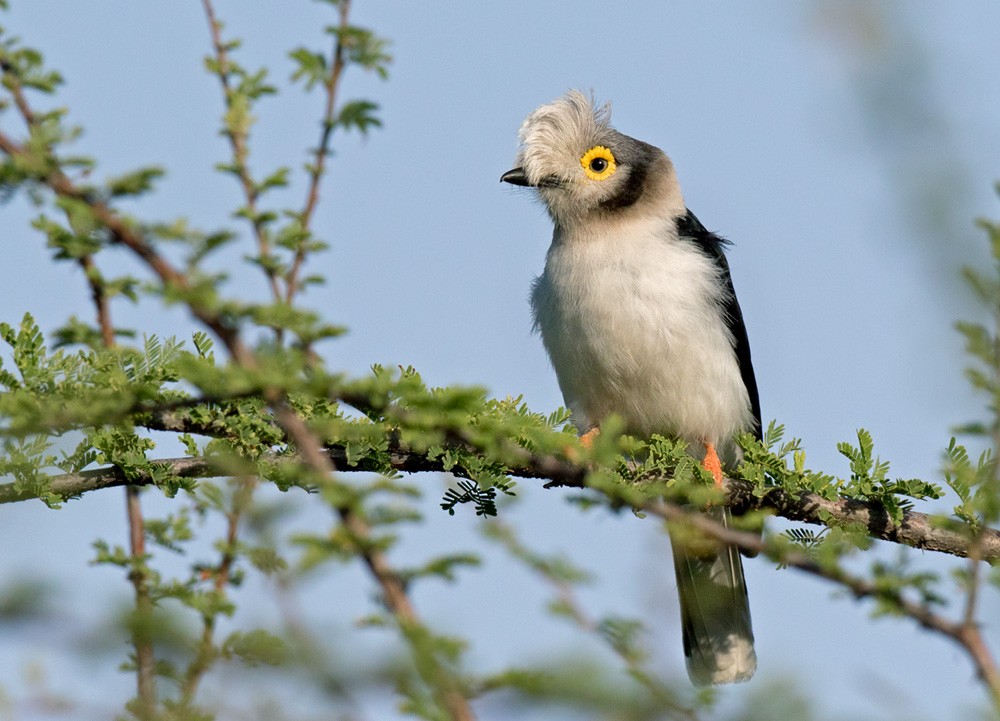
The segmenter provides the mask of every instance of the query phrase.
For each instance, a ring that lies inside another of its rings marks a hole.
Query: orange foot
[[[589,450],[592,446],[594,440],[600,431],[598,427],[593,427],[585,433],[579,439],[580,443],[584,448]],[[564,450],[566,457],[573,462],[578,462],[579,460],[577,447],[573,445],[567,445]]]
[[[708,442],[704,442],[706,452],[702,466],[714,476],[716,487],[721,487],[723,483],[723,473],[721,461],[713,445]]]

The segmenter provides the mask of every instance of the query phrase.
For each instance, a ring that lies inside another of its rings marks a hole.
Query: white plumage
[[[613,412],[624,418],[629,432],[645,437],[655,433],[680,436],[696,451],[706,439],[714,445],[724,459],[735,460],[734,433],[751,425],[750,405],[733,350],[733,339],[722,319],[721,286],[717,268],[700,250],[677,237],[674,223],[655,216],[602,224],[595,232],[576,227],[556,232],[542,275],[535,282],[531,296],[536,323],[557,374],[562,393],[579,429],[587,430]]]
[[[576,426],[584,433],[613,413],[623,418],[629,433],[646,437],[654,433],[681,437],[698,456],[711,444],[728,464],[740,457],[733,435],[756,427],[756,395],[741,316],[738,320],[744,356],[738,357],[732,311],[739,313],[719,239],[705,231],[685,206],[672,163],[661,150],[611,129],[609,106],[598,107],[582,93],[573,91],[531,113],[521,126],[517,167],[501,179],[535,188],[556,225],[543,272],[533,285],[531,299],[535,320]],[[741,560],[735,548],[699,544],[696,550],[682,538],[672,538],[688,669],[695,683],[725,683],[747,680],[757,667]],[[714,509],[711,515],[728,524],[728,510]],[[696,239],[679,231],[695,227]]]

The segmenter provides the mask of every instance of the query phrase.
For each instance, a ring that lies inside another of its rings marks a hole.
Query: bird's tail
[[[736,683],[748,680],[756,670],[756,658],[747,590],[740,553],[734,546],[722,545],[704,538],[696,538],[690,531],[670,532],[679,594],[684,647],[688,674],[694,684],[701,685]],[[708,512],[714,520],[729,526],[730,514],[727,508],[712,508]]]

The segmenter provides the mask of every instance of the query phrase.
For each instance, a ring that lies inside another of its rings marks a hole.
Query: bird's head
[[[535,188],[556,224],[566,227],[604,215],[626,216],[639,210],[674,217],[684,212],[684,205],[672,163],[658,148],[620,133],[610,126],[610,104],[596,105],[592,97],[574,90],[551,103],[539,107],[526,118],[520,129],[520,145],[515,168],[503,174],[501,181]]]

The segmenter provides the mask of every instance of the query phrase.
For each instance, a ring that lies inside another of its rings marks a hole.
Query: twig
[[[139,487],[129,485],[125,490],[130,553],[132,568],[128,577],[134,588],[137,621],[132,633],[132,641],[135,649],[138,709],[138,717],[144,721],[153,719],[156,715],[157,697],[155,674],[156,661],[151,632],[153,604],[149,587],[149,575],[146,570],[145,525],[142,511]],[[98,272],[92,256],[88,254],[79,259],[92,294],[103,344],[109,349],[115,347],[115,336],[105,286]]]
[[[7,62],[0,62],[0,69],[8,81],[5,86],[11,94],[18,109],[19,113],[29,128],[35,125],[37,121],[37,117],[27,101],[22,85],[14,74],[10,72],[11,68]]]
[[[367,522],[347,507],[337,509],[342,522],[353,538],[357,539],[357,549],[370,573],[379,585],[386,607],[392,613],[404,634],[416,650],[424,645],[422,630],[423,624],[412,605],[401,578],[391,567],[384,554],[369,542],[372,535],[371,528]],[[429,651],[417,660],[417,670],[432,688],[452,721],[474,721],[475,717],[468,700],[458,687],[456,680],[442,665],[433,651]]]
[[[264,225],[257,210],[258,191],[250,173],[248,165],[249,150],[247,133],[226,127],[224,134],[229,139],[232,150],[234,165],[245,197],[258,250],[262,259],[271,258],[271,249]],[[217,20],[211,0],[202,0],[204,10],[209,26],[212,44],[218,68],[217,74],[223,89],[224,99],[227,111],[232,109],[234,91],[230,85],[228,71],[230,63],[226,47],[221,38],[221,23]],[[273,270],[266,263],[264,267],[273,297],[277,302],[282,296],[278,280]]]
[[[104,284],[98,273],[91,254],[86,254],[81,257],[78,262],[84,272],[95,308],[103,344],[109,349],[115,345],[115,338],[108,307],[107,296]],[[9,66],[5,63],[0,63],[6,81],[5,86],[11,94],[22,118],[29,129],[35,129],[39,119],[30,106],[24,93],[23,88],[17,78],[9,72]],[[50,146],[46,151],[51,153]]]
[[[134,589],[136,604],[136,619],[132,634],[132,641],[135,651],[137,690],[137,716],[144,721],[153,719],[156,713],[155,656],[150,631],[153,604],[149,591],[149,578],[146,571],[145,528],[138,487],[129,485],[125,489],[126,515],[128,528],[131,568],[128,578]],[[110,313],[106,288],[91,254],[85,254],[78,260],[90,290],[103,345],[109,349],[115,347],[115,335]],[[6,84],[25,123],[32,131],[36,127],[38,118],[31,108],[20,84],[4,67],[4,74],[8,80]]]
[[[343,40],[341,32],[337,37],[332,55],[330,72],[324,83],[325,97],[325,105],[320,138],[309,173],[310,177],[305,205],[300,215],[300,222],[303,232],[308,232],[314,210],[319,200],[321,180],[325,172],[326,159],[329,153],[329,145],[334,126],[334,112],[336,105],[336,98],[340,78],[345,66]],[[298,279],[306,254],[304,241],[297,249],[286,280],[286,302],[291,303],[298,288]],[[339,5],[339,29],[342,31],[348,27],[350,0],[342,0]]]
[[[136,605],[136,623],[132,633],[132,641],[135,649],[138,708],[137,713],[142,721],[152,720],[156,715],[157,697],[155,678],[155,655],[151,632],[153,604],[149,587],[149,575],[146,570],[145,525],[141,504],[139,487],[129,485],[125,490],[130,555],[132,567],[128,577],[133,586]],[[88,254],[79,259],[91,291],[103,344],[109,349],[115,347],[115,335],[110,313],[106,289],[97,269],[92,256]]]
[[[145,529],[139,496],[140,488],[129,485],[126,489],[126,504],[129,532],[129,549],[132,567],[128,577],[134,588],[136,601],[136,619],[132,634],[136,657],[138,710],[137,714],[142,721],[149,721],[156,716],[155,658],[151,634],[153,606],[148,587],[148,576],[144,569],[146,561],[145,538]]]
[[[402,579],[392,569],[384,553],[369,542],[372,535],[371,529],[367,521],[348,506],[341,506],[337,510],[345,527],[357,541],[357,550],[372,576],[378,584],[387,607],[396,619],[405,635],[415,644],[414,632],[421,628],[422,624],[408,596]],[[298,415],[284,403],[275,403],[274,408],[279,422],[289,435],[305,462],[318,474],[328,478],[333,472],[334,466],[330,456]],[[442,704],[453,721],[474,721],[474,716],[468,701],[456,686],[455,681],[438,662],[435,654],[431,653],[426,658],[430,667],[424,677],[436,692]]]
[[[206,576],[211,578],[215,593],[224,594],[231,580],[232,569],[236,559],[236,547],[240,525],[244,510],[256,484],[256,480],[252,478],[243,478],[238,481],[239,485],[234,491],[230,507],[226,515],[226,534],[219,562],[215,568],[205,571]],[[180,706],[185,709],[190,707],[206,672],[211,666],[216,657],[215,646],[215,621],[217,614],[204,614],[202,634],[195,657],[188,666],[180,685]]]
[[[1000,671],[993,656],[986,645],[979,627],[975,625],[963,625],[959,628],[959,635],[957,639],[970,655],[975,663],[979,677],[986,686],[991,698],[995,710],[1000,714]]]
[[[95,219],[108,230],[114,242],[122,244],[136,254],[167,288],[173,288],[183,292],[191,291],[190,280],[155,250],[142,234],[125,221],[105,203],[77,186],[60,169],[54,169],[39,179],[60,197],[81,201],[88,205]],[[192,314],[219,338],[236,361],[242,364],[252,363],[252,354],[239,338],[237,330],[227,322],[215,311],[189,300],[187,304]],[[0,150],[10,156],[25,158],[30,156],[23,147],[11,139],[6,133],[0,132]]]
[[[80,258],[79,263],[84,272],[91,292],[91,296],[95,306],[98,324],[104,346],[111,349],[115,344],[115,335],[110,316],[109,306],[104,284],[100,277],[92,256],[88,254]]]

